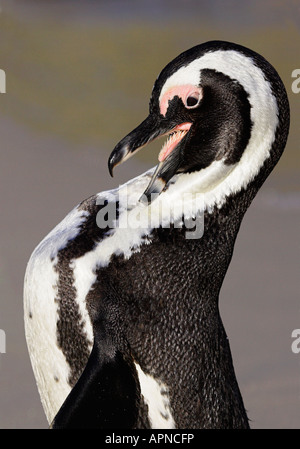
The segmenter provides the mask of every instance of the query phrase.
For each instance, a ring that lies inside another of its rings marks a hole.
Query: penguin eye
[[[184,104],[187,109],[192,109],[196,108],[199,104],[201,99],[201,96],[199,92],[196,91],[186,97]]]
[[[174,97],[177,97],[181,99],[185,108],[190,109],[195,109],[199,105],[201,100],[203,96],[203,92],[202,87],[190,84],[185,85],[175,86],[167,90],[159,100],[160,104],[160,112],[164,117],[166,114],[169,106],[169,102],[173,100]]]

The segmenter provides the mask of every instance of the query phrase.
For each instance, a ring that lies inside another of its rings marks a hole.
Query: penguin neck
[[[198,286],[197,297],[189,311],[187,319],[191,320],[196,329],[195,333],[197,344],[197,365],[199,388],[199,415],[195,415],[195,420],[200,424],[201,428],[248,428],[249,424],[234,369],[229,342],[222,321],[219,310],[219,293],[231,259],[234,245],[241,221],[246,209],[241,206],[237,210],[234,206],[238,200],[236,196],[229,200],[223,208],[214,210],[211,214],[205,216],[206,225],[203,236],[197,243],[199,247],[199,260],[202,268],[194,282]],[[240,197],[249,198],[249,195],[240,193]]]
[[[189,322],[191,339],[188,344],[194,344],[196,349],[190,362],[195,364],[197,383],[193,384],[187,384],[182,392],[176,391],[176,395],[187,398],[186,388],[193,390],[198,387],[198,409],[195,403],[195,398],[188,397],[186,408],[191,402],[195,405],[190,409],[190,419],[194,421],[192,425],[204,428],[249,428],[248,421],[235,373],[228,339],[219,312],[219,293],[230,262],[240,223],[228,203],[227,206],[205,217],[207,226],[201,239],[187,242],[191,251],[198,253],[196,247],[198,245],[198,252],[199,270],[191,282],[194,286],[194,298],[190,298],[185,308],[182,304],[175,304],[178,311],[180,306],[183,314],[182,322]],[[184,349],[187,344],[184,337],[181,343]],[[244,211],[239,210],[238,214],[243,215]],[[182,372],[184,368],[179,366],[178,369]],[[189,377],[188,368],[185,376]],[[175,340],[177,345],[179,340]]]
[[[216,305],[216,303],[208,308],[203,309],[200,315],[200,323],[198,323],[198,341],[197,360],[193,360],[193,363],[197,363],[197,383],[188,385],[188,388],[195,391],[194,388],[198,388],[197,395],[197,403],[194,398],[189,398],[185,407],[189,407],[189,402],[193,401],[194,406],[189,412],[193,427],[202,428],[220,429],[241,428],[249,428],[249,424],[242,397],[235,374],[229,342]],[[186,399],[186,391],[181,394]],[[185,378],[185,374],[181,372],[181,375]]]
[[[151,342],[151,361],[149,357],[149,350],[140,352],[140,337],[135,351],[135,344],[129,344],[134,350],[134,357],[144,371],[159,379],[169,388],[170,403],[176,427],[187,428],[248,428],[248,421],[234,370],[229,343],[219,312],[219,293],[230,262],[238,230],[249,199],[246,192],[242,192],[238,195],[232,196],[221,209],[215,208],[204,216],[204,233],[200,239],[186,239],[183,229],[162,229],[157,231],[151,246],[161,248],[165,258],[155,252],[151,254],[151,259],[158,257],[169,265],[166,273],[156,273],[162,268],[153,266],[155,279],[161,279],[160,289],[149,300],[151,293],[144,289],[143,296],[147,298],[147,307],[151,311],[149,320],[143,320],[144,339]],[[148,262],[146,249],[140,254],[147,267]],[[163,241],[166,251],[160,246]],[[132,257],[139,258],[138,254]]]

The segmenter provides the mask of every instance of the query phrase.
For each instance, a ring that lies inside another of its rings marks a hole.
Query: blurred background
[[[264,55],[277,69],[286,86],[290,100],[292,118],[289,142],[279,164],[258,195],[245,217],[237,240],[233,259],[221,292],[220,303],[221,313],[231,346],[237,377],[253,428],[300,428],[300,355],[291,352],[292,330],[300,328],[299,233],[300,217],[299,132],[300,95],[292,92],[292,71],[300,68],[300,9],[298,1],[254,0],[250,2],[211,0],[185,0],[92,1],[0,0],[0,68],[6,72],[6,94],[0,94],[0,181],[1,185],[0,256],[0,328],[6,332],[6,354],[0,354],[0,428],[46,428],[47,424],[39,398],[30,364],[24,335],[23,314],[23,281],[26,264],[34,247],[77,203],[96,192],[114,187],[141,173],[156,163],[159,147],[153,145],[117,169],[113,180],[108,174],[107,159],[115,144],[146,117],[153,83],[162,68],[181,52],[202,42],[213,39],[233,41],[249,47]]]

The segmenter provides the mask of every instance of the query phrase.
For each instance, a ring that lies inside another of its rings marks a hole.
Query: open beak
[[[113,176],[113,169],[118,165],[122,163],[147,144],[159,137],[164,136],[170,136],[164,144],[159,154],[158,158],[159,162],[148,186],[140,200],[148,204],[150,203],[153,195],[157,195],[161,193],[165,187],[166,183],[175,175],[179,167],[181,160],[180,147],[181,149],[185,136],[189,131],[192,123],[182,123],[172,127],[168,126],[164,123],[160,123],[154,115],[149,115],[142,123],[118,143],[112,152],[109,158],[108,165],[111,176]]]

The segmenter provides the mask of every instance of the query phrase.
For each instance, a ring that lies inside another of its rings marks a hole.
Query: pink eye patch
[[[184,105],[187,109],[192,109],[198,106],[200,101],[202,98],[202,89],[194,85],[188,84],[187,85],[177,86],[173,87],[166,91],[162,98],[160,102],[160,113],[165,117],[170,101],[177,95],[182,101]]]

